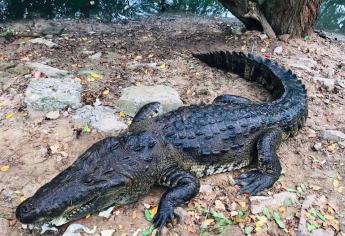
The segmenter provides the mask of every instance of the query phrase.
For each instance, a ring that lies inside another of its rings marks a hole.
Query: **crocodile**
[[[115,137],[108,137],[94,144],[71,165],[42,187],[31,197],[22,202],[16,209],[16,217],[24,224],[41,224],[45,222],[58,226],[110,207],[133,203],[149,192],[156,185],[168,187],[160,200],[157,212],[152,221],[155,228],[161,228],[174,218],[174,208],[187,202],[197,195],[201,186],[198,178],[251,166],[235,179],[235,183],[240,186],[240,192],[254,195],[272,186],[280,176],[282,168],[276,151],[282,141],[297,134],[304,125],[307,117],[307,93],[305,87],[295,74],[275,62],[251,54],[217,51],[216,52],[200,53],[192,55],[210,66],[238,75],[247,80],[259,83],[272,94],[272,102],[259,103],[243,97],[231,95],[220,95],[210,104],[185,106],[159,116],[160,102],[148,103],[138,111],[127,131]]]

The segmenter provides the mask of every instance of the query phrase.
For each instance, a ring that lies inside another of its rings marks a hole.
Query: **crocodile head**
[[[134,176],[140,176],[145,177],[145,173],[135,166],[142,166],[138,162],[138,158],[132,158],[131,153],[123,147],[123,145],[114,138],[107,138],[93,145],[69,167],[54,178],[50,182],[43,186],[31,197],[27,199],[18,206],[16,210],[16,216],[21,222],[26,224],[41,225],[45,223],[58,226],[102,210],[112,206],[124,205],[135,201],[148,192],[150,188],[150,184],[137,180]]]

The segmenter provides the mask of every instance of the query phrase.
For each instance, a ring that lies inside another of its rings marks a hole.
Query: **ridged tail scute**
[[[192,55],[212,67],[236,74],[247,80],[259,83],[270,92],[274,100],[272,103],[279,107],[284,116],[292,117],[286,121],[287,125],[286,126],[290,134],[296,133],[297,128],[303,127],[307,114],[307,92],[304,85],[291,70],[287,70],[276,62],[249,54],[233,52],[216,51],[207,53],[195,54]]]
[[[298,80],[296,75],[291,72],[291,70],[287,70],[275,62],[261,57],[257,57],[251,54],[246,55],[242,53],[217,51],[218,52],[213,52],[201,54],[193,54],[193,56],[199,59],[212,67],[213,67],[237,74],[247,80],[260,83],[269,91],[272,93],[274,100],[280,99],[287,95],[302,95],[305,100],[306,96],[306,90],[304,85]]]

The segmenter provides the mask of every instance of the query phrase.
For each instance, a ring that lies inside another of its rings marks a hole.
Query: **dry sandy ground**
[[[105,75],[101,81],[92,81],[82,80],[85,91],[84,101],[90,103],[97,97],[105,104],[113,107],[124,87],[141,84],[150,85],[162,84],[174,87],[179,93],[185,104],[209,103],[218,95],[226,93],[244,96],[256,100],[262,101],[271,99],[266,91],[231,74],[227,74],[208,67],[192,57],[191,53],[222,49],[250,52],[261,55],[265,52],[273,54],[274,47],[283,46],[282,55],[272,55],[273,59],[290,68],[300,58],[312,58],[316,63],[303,69],[294,69],[308,89],[309,103],[309,116],[305,128],[295,137],[282,144],[279,150],[284,173],[280,180],[274,187],[262,194],[268,195],[289,190],[297,192],[300,204],[308,196],[314,195],[324,200],[323,206],[315,204],[315,208],[328,217],[324,223],[316,220],[320,227],[342,235],[340,231],[345,232],[345,157],[344,145],[325,141],[321,139],[322,130],[333,129],[345,132],[345,88],[339,85],[333,91],[327,91],[318,84],[313,82],[312,78],[317,75],[345,82],[345,43],[331,41],[312,35],[307,39],[293,39],[286,42],[258,38],[259,32],[247,32],[240,36],[234,36],[221,29],[222,19],[190,18],[170,17],[108,25],[94,22],[73,22],[67,21],[57,23],[66,27],[64,35],[52,38],[60,46],[51,50],[43,45],[34,45],[28,42],[31,38],[25,30],[29,28],[37,30],[47,25],[46,21],[12,23],[12,27],[23,33],[9,41],[0,40],[0,62],[10,62],[16,64],[22,64],[28,61],[48,61],[51,66],[75,72],[85,69],[97,69]],[[0,216],[6,219],[9,226],[9,235],[35,235],[39,233],[23,229],[22,224],[15,219],[13,212],[20,201],[30,196],[42,185],[47,182],[70,164],[89,146],[107,135],[93,131],[77,138],[71,117],[75,111],[67,108],[63,116],[55,121],[29,117],[23,99],[29,76],[19,75],[14,71],[0,71],[2,77],[11,78],[11,82],[0,93],[0,167],[4,167],[0,173]],[[238,189],[230,183],[235,173],[227,173],[210,177],[202,180],[203,190],[188,206],[184,206],[184,219],[173,226],[170,223],[163,233],[170,235],[213,235],[223,228],[230,234],[241,235],[244,229],[248,234],[252,226],[252,235],[295,235],[300,217],[301,204],[281,207],[277,210],[285,224],[285,229],[280,229],[273,219],[260,225],[260,215],[251,214],[248,196],[237,196]],[[137,203],[114,210],[113,215],[108,219],[95,216],[77,221],[91,228],[97,225],[97,234],[106,229],[115,229],[114,235],[132,235],[136,232],[142,235],[137,229],[148,229],[150,224],[144,217],[145,206],[155,207],[162,193],[162,189],[155,189],[151,194]],[[214,211],[223,212],[227,219],[231,219],[237,225],[217,228],[218,218],[211,218]],[[101,60],[90,60],[83,50],[102,52]],[[61,235],[67,227],[63,225],[55,235]],[[312,147],[317,143],[322,144],[318,152]],[[158,66],[144,65],[153,62]],[[109,89],[109,94],[102,92]],[[201,206],[207,209],[201,211]]]

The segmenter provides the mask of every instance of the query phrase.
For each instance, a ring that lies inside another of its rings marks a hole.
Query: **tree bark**
[[[265,24],[265,20],[266,20],[276,35],[289,34],[292,36],[302,37],[312,32],[319,10],[322,0],[263,0],[259,1],[249,0],[219,0],[227,9],[241,21],[242,21],[247,28],[260,30],[265,29],[265,33],[267,30]],[[252,9],[253,4],[264,17],[264,19],[259,19],[252,14],[248,14]]]

